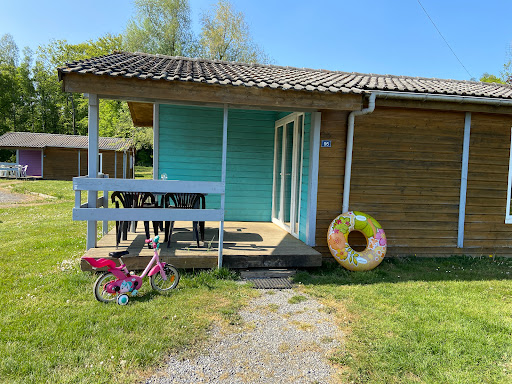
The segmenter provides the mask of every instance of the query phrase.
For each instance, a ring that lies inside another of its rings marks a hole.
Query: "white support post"
[[[16,152],[16,164],[20,164],[19,161],[19,149],[17,149]]]
[[[77,209],[81,207],[81,191],[79,190],[75,190],[75,208],[77,208]]]
[[[509,149],[509,163],[508,178],[507,199],[505,223],[508,224],[512,224],[512,220],[510,216],[510,211],[512,188],[512,127],[511,129],[511,141]]]
[[[306,231],[307,235],[306,240],[306,244],[310,246],[316,246],[316,230],[317,208],[318,179],[319,167],[320,134],[321,128],[321,112],[313,112],[311,115],[310,142],[310,153],[309,170],[307,212]]]
[[[221,268],[223,263],[223,247],[224,223],[225,201],[226,170],[227,158],[227,138],[228,116],[228,107],[225,103],[223,114],[223,130],[222,153],[222,163],[221,182],[224,187],[224,191],[221,195],[221,210],[223,214],[223,217],[219,224],[219,234],[218,257],[218,268]]]
[[[470,139],[471,119],[471,113],[466,111],[465,118],[462,158],[461,177],[460,195],[459,210],[458,227],[458,231],[457,248],[463,248],[464,236],[465,212],[466,205],[467,183],[468,176],[469,154]]]
[[[88,123],[88,178],[97,178],[98,176],[99,139],[99,100],[97,94],[89,94]],[[97,244],[97,221],[89,220],[87,223],[87,232],[86,249],[94,248]],[[98,191],[88,191],[88,208],[97,208],[97,201]]]
[[[104,208],[108,208],[108,203],[109,197],[108,193],[110,192],[108,190],[104,190],[103,193],[103,200],[102,205]],[[108,220],[104,220],[103,223],[102,229],[103,235],[106,235],[108,232]],[[104,175],[104,178],[109,178],[109,175]]]
[[[41,149],[41,178],[44,178],[44,149]]]
[[[123,153],[123,179],[126,179],[127,177],[127,168],[126,164],[127,160],[127,154],[125,150]]]
[[[159,177],[159,104],[154,102],[153,107],[153,179],[158,181]]]

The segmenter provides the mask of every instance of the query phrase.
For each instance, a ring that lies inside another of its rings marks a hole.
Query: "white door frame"
[[[274,154],[272,204],[272,222],[284,229],[296,237],[299,238],[300,217],[301,192],[303,160],[304,130],[305,113],[292,113],[275,122]],[[289,154],[285,153],[288,147],[287,126],[291,123],[293,123],[292,163],[290,197],[290,225],[285,224],[284,215],[284,206],[286,186],[284,181],[286,177],[286,158]],[[280,182],[280,211],[276,213],[276,208],[275,204],[276,198],[276,187]],[[277,164],[277,160],[278,146],[281,146],[281,164]],[[278,127],[283,127],[281,142],[278,142]],[[299,129],[301,134],[299,143],[298,137]],[[278,176],[278,170],[280,171]]]

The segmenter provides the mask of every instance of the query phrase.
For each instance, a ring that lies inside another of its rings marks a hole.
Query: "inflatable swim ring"
[[[380,224],[372,217],[364,213],[356,211],[350,211],[340,215],[333,220],[329,227],[327,235],[328,245],[331,253],[338,263],[347,269],[354,271],[361,271],[370,270],[378,266],[385,256],[387,245],[386,235]],[[355,230],[363,233],[367,240],[367,246],[364,251],[358,252],[351,248],[348,242],[348,234]]]

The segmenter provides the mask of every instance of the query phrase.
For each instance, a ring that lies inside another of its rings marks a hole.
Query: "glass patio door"
[[[303,126],[304,114],[293,113],[276,122],[275,127],[274,175],[273,190],[273,201],[272,218],[273,222],[290,232],[294,236],[298,237],[299,231],[301,183],[302,179]]]

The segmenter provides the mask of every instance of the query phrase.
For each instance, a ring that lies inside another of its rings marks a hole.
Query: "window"
[[[99,153],[99,157],[98,162],[99,173],[103,173],[102,168],[102,157],[103,153]]]
[[[509,163],[508,182],[507,199],[506,212],[505,223],[508,224],[512,224],[511,207],[512,177],[512,128],[511,131],[511,142],[509,158]]]

